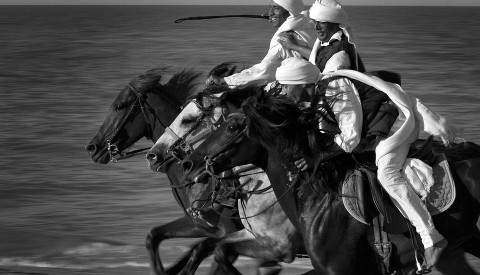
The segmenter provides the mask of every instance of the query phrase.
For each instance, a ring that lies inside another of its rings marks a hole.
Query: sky
[[[97,4],[108,5],[173,5],[254,5],[267,5],[269,0],[0,0],[0,5],[82,5],[93,5]],[[341,3],[347,6],[350,5],[382,5],[390,6],[407,5],[436,6],[480,6],[480,0],[340,0]],[[304,0],[305,5],[311,5],[315,0]]]

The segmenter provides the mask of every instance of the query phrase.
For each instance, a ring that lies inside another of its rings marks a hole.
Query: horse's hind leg
[[[206,230],[192,226],[192,224],[187,217],[182,217],[167,224],[153,228],[146,238],[146,247],[150,257],[151,267],[155,275],[174,274],[165,271],[161,261],[158,249],[161,242],[164,240],[172,238],[191,238],[204,237],[208,236],[208,232]],[[181,270],[184,264],[189,261],[185,258],[190,258],[190,252],[171,269],[171,271]]]

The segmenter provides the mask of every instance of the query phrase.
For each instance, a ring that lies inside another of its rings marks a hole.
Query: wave
[[[132,251],[135,247],[130,245],[116,245],[107,243],[99,242],[95,242],[87,244],[81,246],[69,249],[63,252],[64,255],[75,256],[89,256],[102,254],[107,253],[128,253]]]
[[[104,263],[100,262],[87,264],[77,264],[61,262],[50,262],[47,260],[42,260],[33,258],[23,257],[0,257],[0,266],[21,267],[53,268],[67,269],[80,270],[86,269],[109,268],[134,267],[149,267],[149,262],[142,262],[130,261],[115,263]]]

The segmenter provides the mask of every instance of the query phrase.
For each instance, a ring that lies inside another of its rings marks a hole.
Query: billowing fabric
[[[343,76],[355,79],[375,88],[387,94],[390,99],[400,110],[399,116],[393,126],[387,139],[376,147],[376,162],[381,157],[386,154],[393,151],[396,147],[411,139],[412,134],[418,137],[418,129],[441,138],[445,145],[455,138],[456,130],[445,118],[437,114],[422,104],[420,100],[412,95],[407,93],[398,85],[384,81],[377,77],[368,75],[352,70],[339,70],[327,74],[331,76]]]
[[[279,28],[272,38],[268,52],[261,62],[251,67],[231,76],[223,78],[226,83],[233,88],[242,85],[246,85],[261,86],[266,84],[275,80],[275,74],[276,70],[284,59],[291,57],[301,57],[301,54],[295,51],[285,49],[278,41],[278,34],[285,31],[292,31],[294,35],[297,44],[303,46],[313,47],[316,37],[316,32],[310,23],[308,18],[304,12],[296,16],[290,16]]]
[[[303,11],[305,7],[303,1],[301,0],[273,0],[274,2],[288,11],[291,15],[295,16],[299,14]]]
[[[400,172],[404,166],[411,143],[417,139],[421,130],[436,136],[440,136],[446,145],[454,136],[455,130],[444,118],[433,112],[421,103],[418,99],[402,90],[400,86],[392,83],[386,82],[374,76],[366,75],[356,71],[350,70],[339,70],[328,74],[332,76],[342,76],[355,79],[375,88],[387,94],[391,101],[394,102],[400,111],[399,115],[386,139],[380,141],[375,150],[376,155],[377,175],[380,183],[391,197],[394,203],[402,213],[406,217],[410,220],[421,237],[424,248],[428,248],[432,246],[437,242],[444,238],[435,228],[431,217],[424,204]]]
[[[281,66],[277,68],[276,73],[276,78],[279,83],[284,84],[303,84],[316,83],[320,76],[320,70],[313,64],[302,58],[294,57],[285,59],[282,63]]]

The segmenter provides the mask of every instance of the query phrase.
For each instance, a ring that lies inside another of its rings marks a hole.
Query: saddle
[[[395,206],[389,196],[383,189],[377,180],[376,171],[363,167],[351,172],[344,182],[342,188],[343,202],[347,210],[354,218],[363,223],[372,226],[374,225],[374,219],[381,214],[384,218],[383,231],[393,234],[399,234],[407,232],[409,229],[404,217]],[[420,145],[416,143],[412,145],[411,152],[408,158],[416,158],[420,159],[432,167],[433,171],[434,184],[431,188],[425,201],[427,208],[432,216],[445,211],[452,205],[456,194],[454,183],[447,160],[444,154],[434,153],[432,149],[432,142],[431,138]]]

